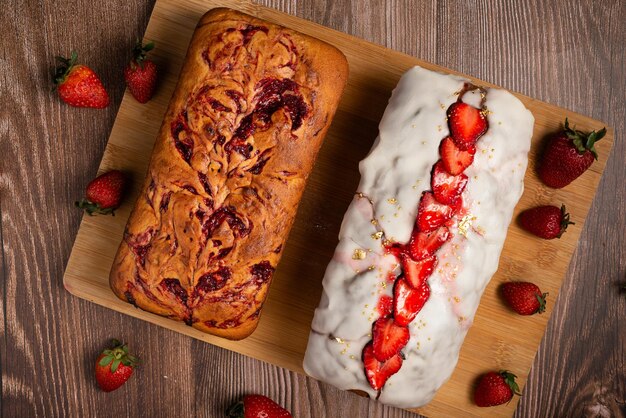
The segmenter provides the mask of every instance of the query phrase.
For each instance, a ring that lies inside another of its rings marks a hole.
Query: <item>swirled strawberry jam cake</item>
[[[309,173],[334,114],[347,77],[347,61],[337,49],[319,40],[229,9],[214,9],[203,16],[194,33],[181,73],[158,136],[143,187],[130,217],[110,275],[110,285],[118,297],[148,311],[182,321],[202,331],[233,339],[245,338],[255,329],[274,272],[278,263]]]
[[[415,67],[405,74],[394,91],[379,127],[379,134],[370,153],[360,164],[361,182],[341,226],[338,245],[324,277],[322,298],[315,314],[304,362],[306,373],[343,389],[363,391],[385,403],[404,408],[419,407],[429,402],[439,387],[448,379],[457,363],[460,347],[470,326],[485,287],[495,272],[514,208],[522,193],[534,118],[518,99],[506,91],[472,85],[468,80]]]

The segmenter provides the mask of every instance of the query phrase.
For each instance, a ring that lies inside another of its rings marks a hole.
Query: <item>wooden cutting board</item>
[[[392,91],[403,72],[415,65],[450,73],[454,72],[301,19],[243,1],[217,1],[157,0],[144,38],[157,42],[153,57],[162,69],[158,93],[148,104],[141,105],[127,93],[123,100],[99,170],[121,169],[131,175],[133,187],[128,198],[114,217],[84,216],[64,275],[64,285],[69,292],[82,298],[222,347],[302,373],[302,362],[313,314],[321,293],[321,278],[334,250],[341,220],[359,181],[358,162],[367,154],[377,134],[377,126]],[[204,12],[217,6],[227,6],[300,31],[327,41],[342,50],[350,62],[350,76],[345,93],[311,176],[281,262],[277,269],[258,329],[246,340],[235,342],[207,335],[183,324],[142,311],[116,298],[108,287],[108,274],[127,219],[146,171],[154,141],[174,87],[195,25]],[[537,152],[547,135],[559,129],[565,116],[581,130],[601,129],[604,123],[521,95],[517,95],[532,112],[536,120],[525,191],[515,212],[540,204],[566,204],[575,223],[560,240],[544,241],[526,234],[513,221],[500,261],[500,267],[484,294],[473,325],[466,338],[456,370],[431,403],[417,412],[430,416],[512,416],[518,397],[507,405],[483,409],[472,405],[471,396],[476,377],[489,370],[508,369],[515,373],[522,388],[525,382],[576,245],[613,142],[612,129],[598,145],[599,159],[583,176],[564,189],[554,190],[542,185],[535,172]],[[530,279],[550,294],[546,314],[529,317],[518,316],[505,309],[497,293],[498,285],[506,280]],[[492,85],[470,77],[477,85]]]

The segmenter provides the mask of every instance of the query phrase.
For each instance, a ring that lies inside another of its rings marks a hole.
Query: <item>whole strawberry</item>
[[[106,349],[101,353],[96,361],[95,370],[96,380],[101,390],[108,392],[118,389],[121,386],[130,378],[138,362],[137,358],[129,354],[127,345],[123,344],[116,340],[112,340],[112,349]]]
[[[76,206],[86,211],[89,215],[98,214],[110,214],[114,215],[114,210],[120,205],[124,190],[126,180],[124,174],[117,170],[112,170],[97,177],[88,184],[86,190],[86,197],[79,201],[75,202]]]
[[[520,395],[518,386],[515,380],[517,376],[507,371],[502,371],[498,372],[490,372],[482,376],[479,381],[474,393],[474,401],[477,406],[482,407],[496,406],[510,401],[514,394]]]
[[[130,92],[136,100],[143,104],[149,101],[153,94],[156,86],[157,76],[157,67],[154,62],[147,58],[147,53],[154,48],[154,42],[149,42],[143,46],[139,39],[133,50],[133,57],[129,64],[124,70],[124,77]]]
[[[537,313],[543,313],[545,310],[546,298],[549,293],[542,293],[538,286],[529,282],[508,282],[503,284],[501,290],[503,298],[514,311],[521,315],[531,315]]]
[[[529,232],[541,238],[548,239],[560,238],[570,224],[575,224],[570,221],[570,217],[563,204],[560,208],[548,205],[533,208],[523,211],[519,217],[520,225]]]
[[[539,168],[539,175],[542,181],[548,186],[554,188],[561,188],[566,186],[585,172],[598,157],[597,153],[594,147],[595,143],[606,135],[606,127],[597,132],[594,131],[586,133],[578,130],[571,129],[566,118],[563,130],[552,137],[545,150],[541,164]]]
[[[70,58],[56,57],[61,64],[56,68],[54,78],[55,87],[60,97],[65,103],[76,107],[103,108],[107,107],[109,103],[109,97],[100,80],[93,70],[86,66],[81,64],[76,64],[77,58],[77,53],[73,51]]]
[[[225,416],[232,418],[292,418],[291,413],[269,398],[262,395],[246,395],[243,400],[235,404],[228,409]]]

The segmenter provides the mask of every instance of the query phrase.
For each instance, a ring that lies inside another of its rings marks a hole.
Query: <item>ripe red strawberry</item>
[[[598,157],[594,144],[606,135],[606,128],[601,129],[600,131],[584,132],[576,130],[570,128],[567,118],[566,118],[563,130],[552,137],[546,148],[539,169],[539,175],[541,179],[547,186],[555,188],[561,188],[566,186],[585,172]]]
[[[401,353],[397,353],[387,360],[388,361],[381,362],[377,360],[374,354],[373,344],[369,343],[364,347],[362,355],[366,376],[371,386],[374,390],[381,390],[387,380],[401,368],[403,360]]]
[[[490,372],[482,376],[479,381],[474,393],[474,401],[478,407],[486,407],[500,405],[510,401],[514,394],[520,395],[518,386],[515,380],[517,376],[507,371],[502,371],[498,372]]]
[[[502,285],[501,291],[503,297],[509,306],[516,312],[521,315],[531,315],[537,313],[543,313],[545,309],[546,298],[549,293],[542,293],[538,286],[529,282],[507,282]]]
[[[422,308],[430,295],[430,288],[427,283],[424,282],[419,288],[415,289],[408,284],[405,279],[398,279],[395,284],[394,289],[394,320],[397,324],[405,327],[409,325]]]
[[[122,196],[124,191],[125,181],[125,177],[123,173],[117,170],[112,170],[97,177],[88,184],[86,190],[86,197],[74,204],[85,211],[90,215],[97,214],[110,214],[114,215],[114,210],[120,205]]]
[[[136,45],[133,50],[133,58],[124,70],[124,77],[130,92],[136,100],[141,103],[145,103],[150,100],[155,90],[157,78],[157,67],[155,63],[147,58],[147,53],[154,48],[154,43],[150,42],[144,45],[138,40]]]
[[[403,256],[401,260],[404,276],[409,285],[415,289],[417,289],[421,287],[432,273],[438,261],[436,256],[427,257],[417,261],[413,260],[407,256]]]
[[[230,407],[227,411],[227,416],[231,418],[292,418],[291,413],[266,396],[260,395],[246,395],[242,400]]]
[[[78,107],[101,108],[107,107],[109,103],[109,97],[100,80],[93,70],[86,66],[81,64],[76,64],[77,58],[77,53],[73,51],[70,58],[58,57],[55,58],[62,63],[56,68],[54,78],[55,87],[58,91],[60,98],[66,103],[72,106]]]
[[[520,214],[519,219],[521,226],[529,232],[541,238],[548,239],[560,238],[567,228],[569,224],[575,224],[570,221],[570,217],[563,204],[560,208],[550,205],[532,208],[524,211]]]
[[[450,106],[447,111],[448,123],[452,139],[459,149],[466,151],[473,147],[477,141],[488,129],[488,123],[484,112],[479,109],[461,101],[457,101]]]
[[[432,192],[424,192],[421,197],[418,209],[417,224],[420,232],[429,232],[434,230],[445,224],[454,214],[456,208],[437,202]]]
[[[396,324],[392,318],[379,318],[373,325],[372,338],[373,340],[374,354],[377,360],[383,362],[388,360],[398,353],[407,343],[410,337],[408,328]]]
[[[454,176],[448,173],[443,162],[440,159],[434,166],[431,177],[431,188],[436,199],[440,203],[452,206],[458,205],[461,196],[467,184],[468,179],[466,175],[462,173]]]
[[[442,162],[444,167],[447,172],[454,176],[461,174],[468,167],[473,163],[474,157],[476,150],[475,146],[471,146],[466,150],[462,150],[456,146],[451,137],[445,137],[440,144],[440,154],[442,158]]]
[[[130,378],[138,362],[137,358],[129,354],[127,345],[123,344],[116,340],[112,340],[112,349],[106,349],[101,353],[96,361],[95,370],[96,380],[102,391],[109,392],[117,389],[121,386]]]
[[[433,255],[451,236],[447,227],[443,226],[431,232],[415,232],[408,244],[408,250],[411,257],[415,260],[420,260]]]

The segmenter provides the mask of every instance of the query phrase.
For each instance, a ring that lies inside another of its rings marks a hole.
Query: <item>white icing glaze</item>
[[[415,67],[403,75],[392,96],[379,126],[379,134],[370,153],[360,164],[361,180],[357,194],[346,212],[339,235],[339,243],[323,280],[323,296],[315,313],[303,367],[309,375],[345,390],[354,389],[366,392],[374,399],[377,395],[366,380],[361,355],[364,345],[371,340],[371,325],[379,316],[375,308],[382,294],[392,295],[392,285],[386,281],[387,274],[397,268],[395,256],[384,255],[382,239],[406,243],[411,236],[421,193],[430,188],[430,175],[433,164],[439,159],[438,144],[448,133],[446,110],[454,101],[466,80]],[[532,115],[517,98],[503,90],[487,89],[488,131],[478,142],[474,163],[465,171],[469,181],[463,196],[467,212],[475,217],[465,237],[454,226],[451,230],[455,236],[438,251],[439,266],[428,280],[432,295],[409,327],[411,338],[403,351],[406,358],[399,372],[389,378],[379,398],[381,402],[404,408],[418,407],[428,403],[456,366],[461,345],[474,316],[484,289],[496,270],[514,207],[521,196],[534,120]],[[481,101],[478,93],[467,93],[462,100],[475,106]],[[380,231],[385,234],[381,239],[374,234]]]

